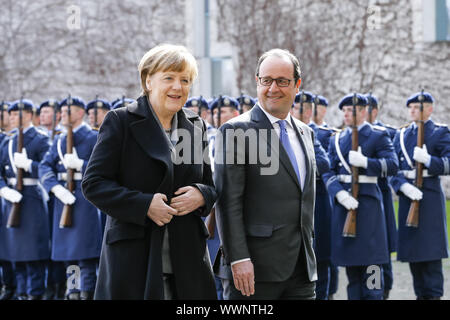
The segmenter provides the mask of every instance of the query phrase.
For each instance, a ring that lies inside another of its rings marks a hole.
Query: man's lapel
[[[304,182],[304,188],[310,185],[308,182],[311,177],[312,168],[312,164],[310,154],[310,152],[306,146],[306,140],[304,139],[310,139],[306,136],[310,134],[309,133],[299,126],[296,125],[294,120],[293,120],[291,116],[291,123],[293,127],[300,142],[304,154],[306,169],[305,167],[306,176]],[[314,143],[313,141],[312,144]]]

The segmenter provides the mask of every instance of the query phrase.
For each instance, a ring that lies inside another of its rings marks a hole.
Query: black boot
[[[59,283],[55,284],[55,290],[53,299],[56,300],[63,300],[65,296],[66,287],[66,283],[64,282]]]
[[[55,284],[50,284],[46,286],[45,292],[43,298],[43,300],[52,300],[54,299],[55,291]]]
[[[80,295],[80,300],[93,300],[94,292],[92,291],[82,291]]]
[[[28,295],[28,300],[41,300],[43,299],[43,295]]]
[[[17,300],[28,300],[28,295],[24,293],[20,294],[17,295]]]
[[[7,300],[8,300],[12,299],[14,295],[15,289],[14,287],[4,285],[1,289],[0,294],[0,301]]]
[[[80,300],[80,292],[73,292],[69,293],[66,297],[66,300]]]
[[[383,300],[388,300],[389,296],[390,290],[384,290],[383,296]]]

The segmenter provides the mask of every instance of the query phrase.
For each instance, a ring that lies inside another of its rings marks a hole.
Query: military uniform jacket
[[[106,225],[95,295],[95,299],[163,299],[164,295],[162,276],[162,238],[166,227],[169,231],[170,256],[178,299],[217,299],[213,276],[209,261],[205,261],[207,230],[201,217],[208,215],[216,199],[210,167],[205,161],[194,162],[192,158],[186,163],[174,165],[167,137],[150,109],[147,97],[141,96],[135,103],[109,112],[100,128],[98,142],[93,152],[83,182],[83,190],[86,198],[108,215]],[[155,193],[166,194],[169,204],[177,188],[190,185],[198,188],[205,200],[205,206],[183,216],[174,216],[170,223],[161,228],[147,216],[148,209]],[[199,136],[201,140],[187,141],[193,157],[199,152],[207,157],[206,125],[196,114],[184,108],[178,112],[178,128],[190,133],[190,137]]]
[[[92,151],[97,139],[97,132],[85,124],[82,124],[77,131],[73,133],[74,144],[78,157],[84,160],[83,167],[80,172],[75,173],[75,193],[76,200],[73,206],[72,219],[72,226],[65,228],[59,228],[59,223],[64,205],[59,199],[55,198],[53,212],[52,255],[52,259],[58,261],[80,260],[99,257],[100,255],[102,235],[100,217],[96,208],[84,198],[81,189],[81,176],[84,172]],[[63,164],[62,160],[66,151],[66,134],[61,134],[56,136],[54,142],[42,161],[39,166],[39,176],[42,184],[48,193],[56,184],[60,184],[66,187],[66,183],[65,178],[66,170]]]
[[[388,251],[385,219],[382,202],[382,196],[376,178],[395,174],[398,168],[398,160],[391,141],[385,128],[373,126],[367,123],[359,129],[358,138],[363,154],[369,159],[367,169],[359,168],[360,180],[364,175],[367,180],[371,180],[375,178],[374,183],[359,183],[358,205],[356,223],[356,238],[342,237],[342,232],[347,214],[347,210],[334,198],[340,190],[345,190],[351,193],[350,173],[346,168],[346,164],[350,167],[348,156],[352,143],[352,132],[350,127],[341,132],[343,133],[332,136],[329,146],[329,157],[331,165],[331,170],[323,175],[329,193],[334,203],[334,209],[332,217],[332,263],[341,266],[361,266],[388,263]],[[346,163],[342,162],[338,155],[337,143]]]
[[[414,170],[415,164],[413,157],[414,148],[417,144],[417,126],[413,123],[399,131],[394,140],[394,147],[399,159],[400,169],[397,175],[391,179],[392,186],[399,196],[399,229],[397,258],[402,261],[412,262],[436,260],[448,257],[448,250],[446,226],[445,196],[442,190],[439,175],[450,175],[450,133],[447,125],[440,125],[428,120],[424,125],[424,142],[431,157],[431,162],[428,168],[424,165],[425,172],[422,186],[423,197],[420,203],[418,228],[408,227],[405,224],[411,201],[400,190],[401,185],[406,182],[414,184],[415,174],[411,175],[411,171]],[[402,150],[401,140],[403,140],[405,149],[408,156],[407,158]],[[411,161],[411,165],[407,162]]]
[[[50,255],[48,215],[42,192],[38,185],[38,165],[49,147],[47,136],[31,126],[24,133],[24,145],[29,159],[33,160],[31,167],[31,172],[23,171],[24,185],[22,193],[20,216],[20,225],[16,228],[6,228],[7,219],[12,205],[10,202],[3,199],[2,212],[2,231],[3,235],[0,235],[0,240],[6,251],[6,259],[12,261],[28,261],[49,259]],[[7,186],[11,188],[15,188],[16,168],[13,163],[13,156],[15,152],[22,152],[17,150],[17,144],[18,130],[13,130],[14,134],[8,137],[2,142],[0,151],[1,171],[0,188]]]
[[[329,137],[333,131],[330,129],[319,126],[312,122],[308,125],[314,130],[316,139],[315,148],[316,161],[318,170],[317,169],[316,182],[316,197],[314,219],[314,248],[317,261],[329,261],[331,253],[331,219],[332,209],[330,199],[324,183],[322,179],[322,174],[330,170],[330,163],[322,141],[324,141],[327,148],[328,146]]]

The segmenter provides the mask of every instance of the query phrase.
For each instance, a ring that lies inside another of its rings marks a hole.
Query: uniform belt
[[[416,177],[416,171],[415,169],[413,170],[401,170],[401,171],[405,177],[405,178],[410,179],[415,179]],[[425,169],[421,172],[423,173],[423,178],[431,177],[433,176],[429,174],[427,169]]]
[[[23,185],[26,186],[34,186],[38,184],[38,179],[30,178],[23,178]],[[8,178],[7,181],[9,185],[16,185],[17,181],[18,180],[14,177],[12,178]]]
[[[374,176],[359,175],[358,179],[358,183],[368,183],[377,184],[378,182],[378,177]],[[338,180],[343,183],[351,183],[352,181],[352,175],[338,175]]]
[[[58,180],[68,181],[67,180],[67,173],[65,172],[61,172],[63,173],[58,173],[57,176]],[[75,172],[73,176],[73,180],[80,181],[78,180],[82,180],[82,173],[80,172]]]

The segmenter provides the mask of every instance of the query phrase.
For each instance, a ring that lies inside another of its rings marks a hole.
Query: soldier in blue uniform
[[[60,124],[61,118],[61,108],[58,101],[54,99],[50,99],[41,103],[39,108],[40,124],[40,129],[46,133],[48,137],[51,146],[55,137],[65,130]],[[66,281],[65,268],[64,263],[57,261],[53,261],[50,259],[47,263],[46,291],[43,298],[45,300],[59,300],[64,299]],[[47,203],[50,232],[50,242],[52,237],[53,211],[55,198],[53,193],[48,194],[44,188],[42,188],[43,194],[44,192],[48,200]]]
[[[47,153],[39,166],[39,176],[42,184],[48,192],[53,192],[57,199],[54,205],[54,212],[52,250],[52,260],[65,262],[66,266],[74,265],[80,269],[80,288],[68,288],[67,299],[92,299],[96,281],[96,267],[100,253],[102,236],[101,224],[97,209],[88,202],[84,197],[81,190],[81,180],[97,138],[97,131],[90,128],[87,124],[83,123],[83,119],[85,112],[85,103],[81,98],[73,97],[70,105],[71,117],[71,123],[73,130],[74,147],[72,154],[66,154],[66,134],[60,134],[55,140],[51,148]],[[64,204],[73,205],[72,220],[72,226],[64,228],[58,227]],[[65,186],[67,178],[66,173],[66,168],[74,169],[75,191],[73,195]],[[68,126],[68,99],[61,101],[62,117],[62,125]]]
[[[318,279],[316,283],[316,300],[327,300],[329,293],[330,267],[331,243],[331,215],[332,211],[330,199],[321,175],[330,170],[330,163],[328,157],[324,148],[328,148],[328,143],[332,130],[315,124],[312,120],[313,108],[312,106],[315,101],[315,97],[309,92],[304,92],[296,94],[296,101],[300,101],[302,93],[303,95],[303,119],[314,131],[316,140],[314,145],[315,151],[317,169],[316,184],[316,194],[314,218],[314,242],[313,244],[317,262],[317,267]],[[298,116],[298,112],[294,113]]]
[[[434,98],[425,91],[423,104],[424,134],[424,144],[422,148],[417,147],[417,126],[416,122],[420,120],[420,105],[419,98],[421,93],[414,94],[407,101],[406,105],[409,111],[410,117],[413,122],[399,131],[396,135],[394,141],[395,150],[398,156],[400,169],[396,176],[391,179],[392,186],[399,196],[398,223],[399,221],[397,260],[409,263],[413,279],[414,290],[418,299],[439,299],[443,294],[443,281],[442,259],[448,258],[448,250],[446,226],[445,197],[440,182],[440,175],[450,175],[450,133],[447,125],[437,124],[430,119],[433,109]],[[420,200],[419,219],[418,227],[406,227],[406,220],[410,206],[412,200]],[[414,186],[416,161],[424,164],[423,185],[420,190]]]
[[[110,111],[112,108],[111,104],[106,100],[97,98],[97,99],[90,101],[86,106],[86,112],[88,116],[89,121],[89,125],[93,128],[97,130],[101,125],[108,111]]]
[[[236,99],[239,103],[240,104],[239,111],[241,113],[247,112],[247,111],[251,110],[256,103],[256,100],[252,97],[248,95],[243,94],[237,98]]]
[[[208,117],[211,112],[209,109],[209,105],[206,99],[201,96],[197,97],[192,97],[187,100],[184,106],[185,108],[189,108],[190,109],[204,119],[206,123],[207,127],[207,134],[208,142],[216,133],[216,128],[208,122]]]
[[[15,273],[14,275],[13,264],[7,260],[5,243],[6,244],[5,238],[6,226],[2,221],[2,211],[4,205],[2,204],[0,206],[0,300],[8,300],[13,298],[15,292],[16,286]],[[3,102],[0,106],[0,116],[1,120],[0,137],[0,151],[2,147],[2,144],[8,136],[8,132],[4,129],[9,127],[8,120],[8,108],[11,104],[8,102]],[[4,199],[2,197],[1,202],[3,203]]]
[[[317,97],[317,103],[315,104],[315,108],[317,109],[315,117],[312,119],[315,124],[322,127],[328,127],[328,125],[324,120],[327,110],[327,108],[329,104],[328,100],[323,96],[322,95],[318,95],[314,98],[316,99]]]
[[[6,249],[7,260],[14,262],[17,285],[17,295],[20,300],[28,299],[33,300],[42,299],[45,289],[45,267],[50,255],[48,215],[41,190],[38,186],[38,165],[49,148],[48,139],[44,133],[40,132],[32,125],[33,109],[33,102],[29,100],[22,100],[12,103],[8,109],[11,125],[17,128],[19,124],[19,106],[22,110],[23,140],[23,150],[17,150],[18,129],[14,130],[14,134],[10,136],[1,144],[0,161],[1,178],[0,183],[0,194],[5,201],[2,210],[2,226],[4,245]],[[4,229],[13,203],[20,202],[20,225]],[[16,173],[19,168],[23,170],[23,188],[21,193],[14,189],[17,182]]]
[[[329,146],[329,157],[331,165],[331,170],[323,175],[329,193],[334,202],[331,227],[332,235],[331,260],[336,265],[345,267],[349,283],[347,287],[348,298],[352,300],[383,299],[382,270],[382,264],[387,263],[389,259],[385,220],[382,195],[377,183],[379,177],[384,177],[395,174],[398,169],[398,160],[391,141],[385,128],[371,125],[365,121],[367,114],[367,100],[362,94],[357,94],[356,109],[356,116],[358,131],[359,151],[351,151],[352,141],[352,131],[350,127],[336,134],[331,138]],[[347,214],[350,209],[357,209],[356,226],[356,237],[343,237],[343,229]],[[344,113],[344,122],[349,127],[353,121],[353,95],[348,95],[339,102],[339,107]],[[350,192],[351,188],[351,166],[359,167],[359,193],[357,199],[353,198]],[[375,282],[373,287],[367,285],[373,273],[380,280]]]
[[[388,182],[388,178],[382,177],[377,181],[383,197],[383,203],[386,220],[389,253],[396,252],[397,246],[397,229],[395,217],[395,213],[392,196],[392,192]],[[378,126],[386,128],[392,141],[393,141],[397,130],[395,127],[383,123],[377,119],[379,106],[377,97],[371,94],[365,95],[368,100],[369,106],[368,122]],[[389,255],[389,261],[387,264],[383,264],[384,290],[384,300],[388,299],[390,290],[392,289],[393,283],[393,275],[391,258]]]
[[[123,97],[122,99],[118,99],[115,101],[111,103],[112,107],[112,109],[116,109],[121,107],[125,107],[130,104],[136,101],[133,99]]]

